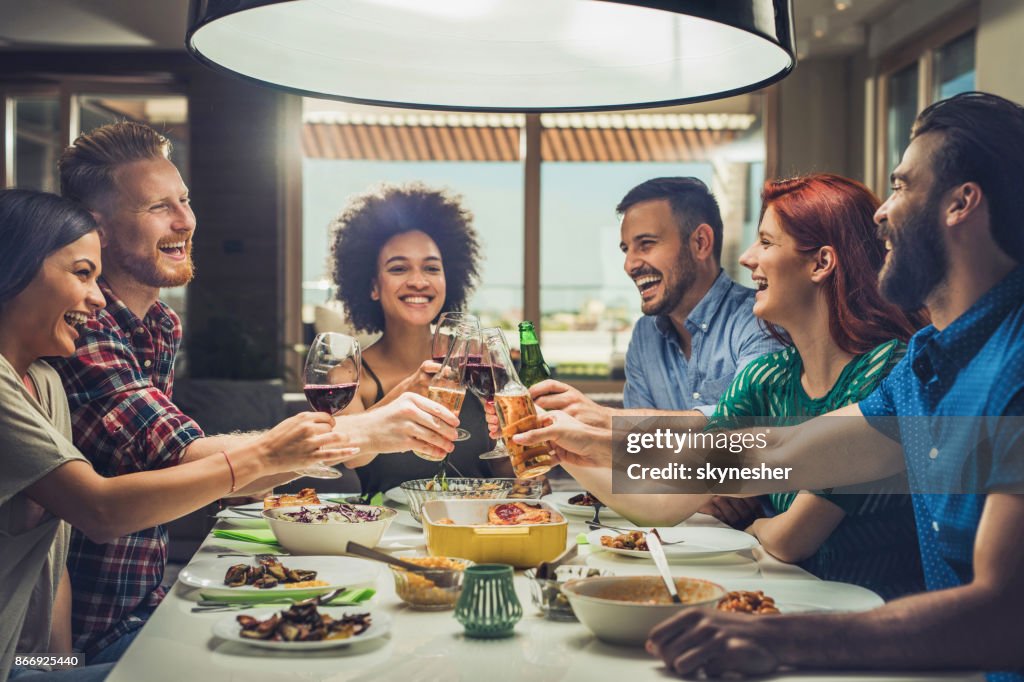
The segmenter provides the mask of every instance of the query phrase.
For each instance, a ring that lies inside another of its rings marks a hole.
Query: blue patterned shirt
[[[780,350],[781,346],[764,331],[752,311],[756,292],[732,280],[721,270],[713,285],[687,318],[686,327],[691,336],[691,352],[689,360],[684,355],[674,328],[668,316],[647,316],[640,319],[634,327],[625,362],[626,383],[624,393],[624,405],[628,408],[650,408],[668,410],[700,410],[706,415],[712,414],[719,399],[732,382],[736,373],[752,360],[762,355]]]
[[[914,494],[914,509],[926,583],[930,591],[962,586],[972,581],[975,538],[986,498],[984,492],[1021,490],[1024,434],[1013,428],[978,434],[978,430],[992,429],[996,419],[979,420],[951,419],[957,417],[1024,416],[1024,267],[1018,267],[943,331],[929,325],[911,338],[906,356],[872,394],[859,404],[862,413],[875,428],[902,442],[911,486],[916,491],[953,490],[952,483],[977,494]],[[989,673],[989,681],[1024,681],[1024,673]],[[965,438],[985,444],[987,456],[976,456],[980,450],[970,446]],[[897,417],[894,423],[884,417]]]

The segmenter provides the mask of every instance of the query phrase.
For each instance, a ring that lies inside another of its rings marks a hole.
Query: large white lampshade
[[[380,105],[422,108],[520,112],[600,110],[659,106],[726,97],[762,87],[787,76],[795,64],[791,1],[783,0],[192,0],[186,45],[191,53],[203,62],[254,81],[309,96]]]

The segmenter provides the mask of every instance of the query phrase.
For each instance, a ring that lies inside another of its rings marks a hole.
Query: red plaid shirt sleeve
[[[204,435],[198,424],[180,411],[169,398],[172,370],[158,367],[159,363],[172,363],[176,346],[161,352],[159,339],[154,337],[152,347],[134,348],[119,327],[104,325],[102,319],[89,321],[84,341],[79,343],[75,355],[65,361],[61,369],[69,395],[76,441],[102,474],[113,475],[162,468],[180,463],[189,444]],[[156,385],[162,379],[165,386]]]

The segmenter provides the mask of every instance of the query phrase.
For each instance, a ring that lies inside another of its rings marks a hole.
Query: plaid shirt
[[[173,466],[181,462],[187,445],[204,435],[200,428],[171,402],[174,357],[182,339],[180,320],[170,308],[158,301],[141,320],[100,280],[107,304],[82,332],[73,357],[51,361],[62,376],[71,409],[74,442],[99,473],[106,477]],[[89,654],[100,650],[141,625],[166,594],[161,585],[167,559],[167,528],[159,526],[126,535],[106,544],[93,543],[77,530],[73,533],[68,565],[73,588],[73,631],[75,648]]]

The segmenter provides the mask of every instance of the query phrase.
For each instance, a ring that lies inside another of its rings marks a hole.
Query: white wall
[[[980,7],[979,27],[977,37],[977,89],[995,93],[1024,104],[1024,17],[1024,0],[982,0]]]

